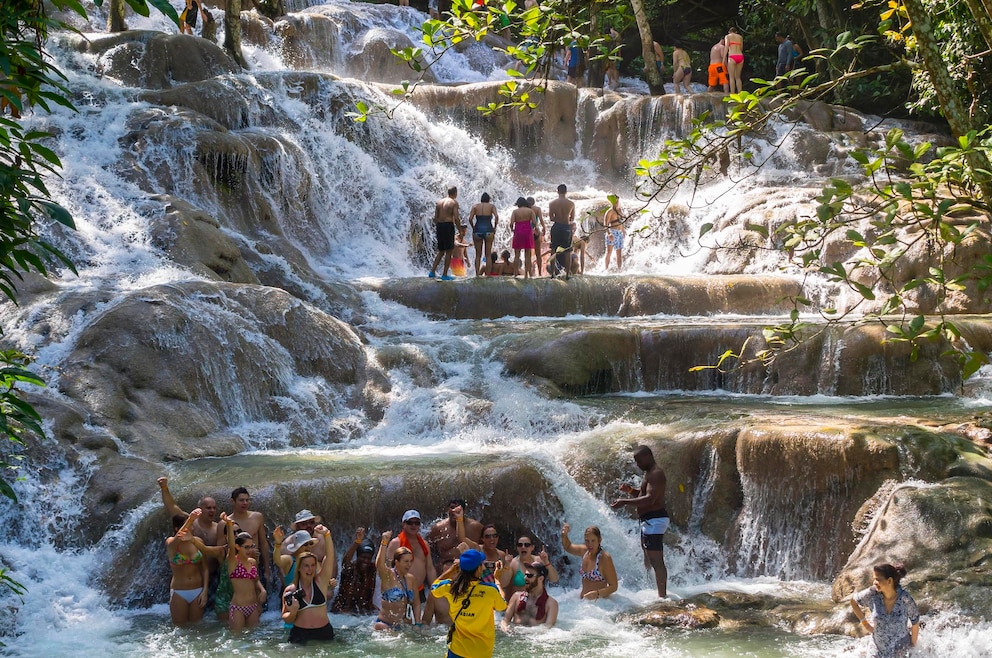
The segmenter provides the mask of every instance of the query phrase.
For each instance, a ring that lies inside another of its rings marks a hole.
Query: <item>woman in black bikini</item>
[[[336,580],[331,577],[335,563],[334,545],[329,530],[323,525],[318,525],[313,532],[323,537],[326,550],[324,558],[318,567],[316,556],[311,553],[304,552],[297,559],[296,571],[293,583],[285,588],[283,596],[282,619],[292,625],[288,639],[289,643],[305,645],[309,641],[328,641],[334,639],[334,630],[329,620],[327,606],[328,594],[337,585]]]
[[[585,544],[572,544],[568,536],[571,527],[566,522],[562,529],[562,544],[566,551],[581,558],[580,574],[582,581],[580,598],[588,600],[595,600],[608,597],[618,589],[618,579],[611,555],[602,549],[601,542],[601,530],[594,525],[586,529],[584,538]]]

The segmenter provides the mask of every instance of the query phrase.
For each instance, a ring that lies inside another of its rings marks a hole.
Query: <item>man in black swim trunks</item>
[[[436,270],[443,257],[444,261],[444,269],[440,280],[449,281],[455,278],[449,274],[452,251],[455,246],[456,225],[460,229],[462,226],[459,215],[459,207],[456,200],[457,194],[457,188],[453,186],[447,190],[447,196],[436,203],[435,212],[433,220],[437,234],[437,246],[438,252],[428,277],[436,278]]]
[[[664,561],[663,544],[664,534],[669,524],[668,512],[665,508],[665,492],[667,480],[664,471],[657,465],[650,447],[642,445],[634,449],[634,460],[638,467],[645,472],[640,488],[636,489],[627,483],[621,484],[620,492],[637,495],[630,498],[618,498],[610,506],[615,509],[628,505],[634,505],[638,512],[641,528],[641,538],[646,564],[654,569],[659,597],[663,598],[667,597],[667,568]]]

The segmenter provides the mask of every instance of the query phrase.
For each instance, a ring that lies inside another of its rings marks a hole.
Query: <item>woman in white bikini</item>
[[[196,548],[190,530],[191,526],[200,513],[199,507],[192,515],[177,515],[172,518],[175,535],[166,539],[167,554],[173,575],[170,586],[170,612],[173,623],[178,626],[201,620],[207,600],[207,588],[209,577],[207,563],[201,551]]]

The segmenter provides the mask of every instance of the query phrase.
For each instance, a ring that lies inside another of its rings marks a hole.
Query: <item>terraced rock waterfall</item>
[[[915,360],[871,326],[831,330],[767,368],[690,372],[783,318],[798,281],[774,249],[710,250],[695,241],[704,222],[727,244],[750,223],[769,225],[811,210],[826,176],[855,174],[843,155],[890,124],[839,107],[809,106],[798,124],[781,125],[754,147],[766,166],[743,182],[716,176],[695,194],[633,221],[624,274],[605,273],[600,262],[571,280],[467,279],[444,283],[428,280],[433,202],[454,182],[464,209],[487,191],[504,213],[521,193],[545,205],[564,181],[587,229],[611,192],[633,199],[632,165],[703,111],[722,112],[718,95],[646,97],[628,80],[618,95],[552,82],[539,112],[485,120],[474,109],[495,96],[503,62],[486,41],[445,56],[409,103],[359,125],[346,116],[358,100],[390,103],[389,86],[409,76],[387,49],[411,43],[423,15],[412,9],[338,1],[296,10],[277,22],[242,14],[250,71],[240,72],[215,44],[175,32],[162,18],[129,18],[132,32],[99,34],[105,18],[95,7],[84,37],[57,34],[50,43],[81,111],[26,119],[50,133],[66,169],[50,188],[76,218],[78,231],[49,230],[49,238],[73,258],[80,273],[24,280],[5,340],[34,355],[50,386],[30,396],[47,419],[48,439],[28,445],[15,507],[7,506],[0,558],[28,592],[3,598],[5,655],[283,655],[288,649],[273,602],[258,631],[234,637],[212,618],[192,630],[171,628],[163,543],[168,527],[154,480],[166,473],[184,509],[209,493],[226,509],[231,490],[244,484],[272,527],[305,506],[324,516],[342,553],[356,526],[395,530],[403,510],[413,507],[436,519],[452,495],[469,500],[469,515],[498,525],[504,549],[518,533],[534,536],[562,571],[558,628],[498,637],[497,656],[832,656],[865,650],[844,598],[868,583],[869,566],[880,559],[908,561],[907,585],[927,613],[920,654],[961,658],[992,653],[992,464],[984,419],[992,404],[986,372],[966,382],[939,345]],[[713,609],[721,620],[714,628],[695,628],[685,615],[664,629],[643,623],[657,596],[642,566],[635,521],[608,508],[618,484],[637,478],[629,449],[650,444],[668,476],[670,590],[678,606]],[[579,603],[577,566],[559,546],[561,523],[600,526],[621,578],[619,593],[601,604]],[[370,619],[331,615],[340,638],[321,655],[419,657],[443,653],[444,629],[418,636],[372,637]],[[979,296],[959,308],[969,345],[992,351],[987,303]],[[816,291],[823,303],[843,305],[843,294],[824,285]],[[601,259],[602,236],[595,233],[590,252]],[[496,244],[509,244],[509,232],[501,225]]]

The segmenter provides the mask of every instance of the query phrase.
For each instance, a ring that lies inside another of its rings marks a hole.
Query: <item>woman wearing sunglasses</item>
[[[550,563],[546,551],[541,551],[539,556],[535,556],[536,545],[532,538],[526,535],[522,535],[518,539],[516,544],[518,553],[512,560],[508,568],[502,571],[499,576],[501,584],[507,597],[518,591],[523,590],[526,584],[525,572],[529,564],[539,561],[547,567],[549,572],[547,581],[551,583],[558,583],[558,573]]]

